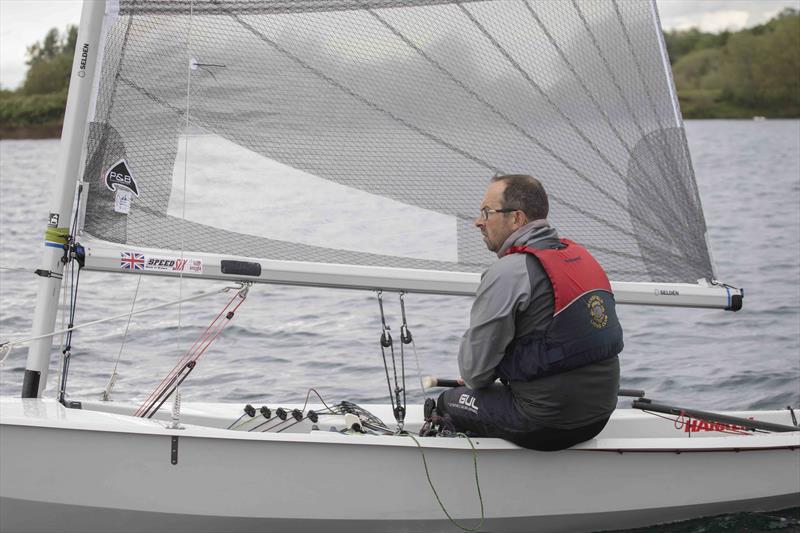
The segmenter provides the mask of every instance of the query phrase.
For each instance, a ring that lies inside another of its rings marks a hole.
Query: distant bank
[[[800,11],[788,8],[764,24],[735,32],[707,33],[694,29],[668,32],[664,35],[683,116],[688,119],[754,118],[800,118]],[[0,139],[25,139],[56,138],[60,136],[72,60],[78,28],[71,26],[63,36],[55,29],[50,30],[43,40],[28,48],[28,70],[24,85],[16,91],[0,90]]]

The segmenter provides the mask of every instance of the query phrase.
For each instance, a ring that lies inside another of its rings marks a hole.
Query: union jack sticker
[[[144,254],[139,253],[125,252],[121,252],[121,268],[123,269],[144,270],[145,258]]]

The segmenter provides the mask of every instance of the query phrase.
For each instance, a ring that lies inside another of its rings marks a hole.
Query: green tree
[[[674,30],[664,33],[664,38],[671,64],[675,64],[683,57],[693,52],[711,48],[718,48],[724,46],[732,33],[725,31],[718,34],[714,34],[702,32],[695,28],[685,30]]]
[[[777,20],[773,30],[770,34],[766,35],[759,47],[759,62],[754,65],[754,75],[757,81],[759,98],[770,105],[779,105],[783,103],[793,106],[795,110],[800,109],[800,18],[796,11],[794,16],[781,17]]]
[[[719,74],[721,48],[706,48],[697,50],[683,56],[673,65],[673,76],[677,90],[721,89],[721,82]]]
[[[737,104],[778,110],[782,113],[797,114],[800,109],[800,13],[789,9],[756,31],[744,31],[733,35],[726,45],[721,56],[720,71],[724,96]]]
[[[21,92],[26,95],[47,94],[62,91],[68,87],[73,56],[77,39],[77,26],[69,26],[66,32],[62,35],[54,28],[48,31],[44,39],[28,47],[28,58],[27,63],[29,67]]]

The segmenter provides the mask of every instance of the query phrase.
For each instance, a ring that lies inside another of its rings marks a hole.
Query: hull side
[[[403,520],[357,519],[302,519],[258,518],[161,513],[112,509],[21,500],[10,498],[0,498],[0,530],[9,533],[46,532],[81,533],[139,533],[143,531],[160,531],[180,533],[215,533],[221,531],[253,533],[268,531],[324,531],[333,533],[404,532],[414,533],[451,532],[458,530],[445,519],[418,520],[412,516]],[[578,515],[547,516],[489,519],[482,530],[497,532],[585,532],[611,528],[616,529],[637,527],[720,514],[733,511],[769,511],[797,506],[798,495],[789,495],[784,497],[762,498],[722,503],[633,510],[610,513],[589,513]],[[474,519],[462,522],[466,527],[474,527],[478,522]]]
[[[430,491],[418,449],[402,437],[373,437],[383,443],[396,439],[397,445],[370,445],[370,437],[330,436],[328,442],[304,440],[302,436],[235,439],[180,436],[178,464],[171,464],[171,433],[160,427],[141,433],[4,425],[0,431],[2,531],[254,531],[272,530],[409,531],[453,531]],[[609,452],[577,449],[550,453],[511,448],[481,450],[479,439],[478,465],[487,518],[485,529],[498,532],[619,529],[735,511],[779,509],[795,505],[800,498],[800,449],[777,449],[696,453]],[[463,440],[458,447],[426,448],[425,453],[436,488],[452,515],[473,526],[479,516],[470,448]],[[47,459],[28,461],[27,456]]]

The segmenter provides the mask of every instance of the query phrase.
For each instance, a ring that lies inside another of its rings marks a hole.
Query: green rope
[[[475,532],[481,529],[485,521],[484,505],[478,476],[477,461],[477,451],[471,439],[465,434],[461,433],[457,433],[458,436],[466,439],[473,451],[473,460],[476,484],[477,492],[480,504],[481,517],[478,525],[473,528],[469,528],[462,525],[458,522],[449,514],[441,500],[433,484],[430,474],[427,462],[423,448],[417,439],[410,433],[405,434],[412,439],[420,450],[425,471],[428,482],[437,501],[440,507],[451,523],[463,531],[468,532]]]

